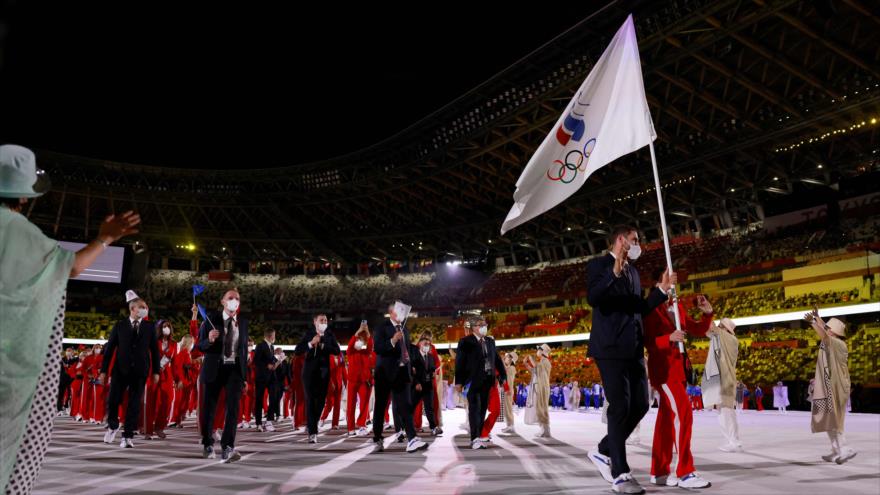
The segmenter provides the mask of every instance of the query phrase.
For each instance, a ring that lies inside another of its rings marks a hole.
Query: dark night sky
[[[199,9],[172,4],[164,8],[120,11],[107,7],[50,9],[30,2],[16,2],[8,12],[0,79],[0,92],[3,96],[0,142],[14,142],[37,148],[127,162],[196,168],[243,168],[242,159],[265,166],[291,165],[336,156],[373,144],[408,126],[466,92],[584,18],[605,2],[566,4],[563,14],[537,2],[519,6],[507,3],[476,7],[469,4],[402,4],[396,7],[368,5],[352,7],[331,2],[318,2],[285,10]]]

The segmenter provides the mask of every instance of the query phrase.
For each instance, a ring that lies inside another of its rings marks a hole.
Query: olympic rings
[[[585,143],[582,153],[580,150],[572,150],[567,153],[565,157],[565,161],[559,160],[554,160],[553,164],[547,170],[546,175],[549,180],[566,184],[573,182],[577,176],[578,172],[586,172],[586,163],[595,148],[596,138],[592,138]],[[569,171],[572,172],[569,177]]]

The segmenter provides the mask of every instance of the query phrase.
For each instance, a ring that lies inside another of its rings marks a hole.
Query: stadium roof
[[[142,239],[151,249],[173,251],[180,242],[196,241],[202,254],[251,259],[299,258],[353,261],[445,255],[488,258],[515,253],[535,260],[538,247],[545,257],[569,257],[603,248],[602,233],[608,224],[627,221],[650,233],[658,224],[647,152],[636,152],[595,173],[579,193],[548,213],[500,238],[497,231],[511,204],[515,180],[629,10],[635,17],[647,93],[657,134],[658,161],[672,230],[725,227],[761,218],[765,204],[806,191],[828,194],[839,179],[877,171],[880,109],[880,18],[875,8],[856,1],[732,1],[692,0],[667,2],[613,2],[600,14],[575,25],[544,46],[534,40],[535,51],[472,89],[407,128],[357,151],[327,152],[325,160],[300,161],[296,149],[290,149],[290,165],[279,167],[224,140],[215,146],[241,158],[243,170],[204,170],[199,167],[157,167],[77,156],[42,147],[37,157],[53,176],[54,192],[36,201],[28,212],[33,220],[60,237],[83,236],[106,210],[138,209],[144,219]],[[296,139],[321,141],[333,128],[305,126]],[[492,44],[473,44],[481,60],[495,60]],[[387,101],[376,111],[403,116],[399,103]],[[354,113],[341,107],[336,117],[347,126]],[[316,94],[322,110],[339,99]],[[441,105],[435,100],[415,111],[424,112]],[[448,40],[461,34],[449,30]]]

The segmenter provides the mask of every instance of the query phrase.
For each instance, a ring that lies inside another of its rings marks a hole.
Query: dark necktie
[[[401,355],[403,364],[409,363],[410,359],[408,351],[408,347],[406,341],[405,334],[401,341]],[[397,331],[402,331],[401,325],[397,325],[396,328]]]
[[[232,356],[233,344],[233,318],[229,318],[226,322],[226,326],[224,338],[224,357],[229,358]]]
[[[137,340],[138,335],[139,331],[139,326],[140,320],[135,320],[132,325],[134,339],[132,340]]]
[[[491,366],[488,357],[488,352],[485,340],[484,338],[479,338],[482,348],[482,352],[484,360],[484,371],[489,372]]]

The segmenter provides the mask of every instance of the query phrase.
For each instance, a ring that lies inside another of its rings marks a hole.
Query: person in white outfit
[[[710,346],[702,381],[704,407],[710,408],[714,405],[718,407],[719,413],[719,423],[727,442],[718,448],[723,451],[728,452],[742,451],[742,446],[739,437],[738,423],[735,409],[739,403],[737,398],[742,396],[737,389],[741,387],[743,383],[737,381],[736,374],[736,367],[738,352],[738,340],[734,335],[735,326],[734,322],[728,318],[723,318],[720,322],[720,326],[712,325],[707,334],[710,339]]]
[[[773,405],[779,412],[786,413],[786,409],[789,405],[788,392],[788,387],[783,384],[783,382],[779,381],[776,386],[773,387],[774,398]]]
[[[805,314],[805,319],[811,323],[820,340],[815,377],[815,385],[811,410],[811,429],[813,433],[826,432],[831,443],[832,453],[821,457],[827,462],[842,464],[856,456],[857,452],[847,445],[844,433],[844,423],[850,390],[850,379],[848,367],[848,347],[845,341],[845,324],[834,317],[826,323],[818,316],[818,308],[814,308],[813,312]]]

